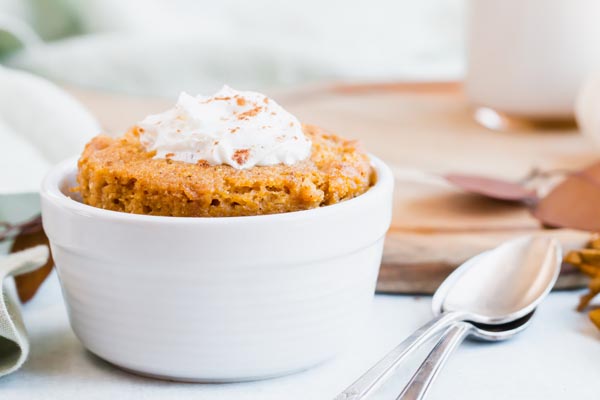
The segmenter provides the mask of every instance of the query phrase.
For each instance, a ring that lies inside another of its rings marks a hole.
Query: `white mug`
[[[469,0],[469,18],[467,71],[465,89],[470,102],[477,107],[483,107],[508,116],[533,120],[553,120],[572,119],[576,97],[581,85],[588,74],[600,65],[600,0]]]

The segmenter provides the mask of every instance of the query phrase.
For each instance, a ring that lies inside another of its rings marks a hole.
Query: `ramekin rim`
[[[59,207],[68,209],[73,212],[92,217],[120,221],[128,221],[142,223],[189,224],[218,224],[251,223],[259,221],[281,222],[312,217],[316,218],[327,213],[336,212],[348,207],[357,207],[375,197],[385,190],[387,185],[393,187],[393,174],[390,168],[378,157],[368,154],[370,160],[376,174],[376,181],[366,192],[354,198],[330,205],[304,210],[281,213],[249,216],[215,217],[186,217],[143,215],[103,209],[85,204],[65,195],[61,189],[60,184],[68,173],[76,169],[77,157],[72,157],[61,162],[52,167],[42,181],[40,193],[41,197]]]

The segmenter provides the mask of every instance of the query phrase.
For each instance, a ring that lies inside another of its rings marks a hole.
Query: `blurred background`
[[[342,0],[287,2],[272,0],[239,1],[171,0],[0,0],[0,63],[10,67],[27,70],[61,83],[133,94],[173,97],[184,88],[191,93],[211,93],[225,83],[240,89],[263,89],[328,81],[451,80],[462,77],[464,69],[464,38],[465,0],[387,0],[353,1]]]

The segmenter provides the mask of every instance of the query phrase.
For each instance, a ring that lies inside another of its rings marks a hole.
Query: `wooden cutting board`
[[[406,293],[432,293],[446,275],[466,259],[503,241],[522,234],[549,235],[558,237],[567,249],[583,245],[589,237],[586,233],[568,230],[544,230],[524,207],[489,200],[466,194],[435,178],[435,174],[452,172],[480,174],[516,180],[525,176],[534,168],[546,170],[579,168],[600,158],[600,150],[589,143],[573,128],[547,130],[520,128],[507,132],[491,131],[477,124],[459,83],[395,83],[346,85],[342,84],[324,85],[270,93],[274,98],[302,121],[318,125],[351,138],[360,139],[367,150],[385,160],[394,170],[396,182],[393,223],[387,238],[378,288],[381,292]],[[133,122],[152,112],[163,110],[173,102],[161,99],[144,99],[71,89],[72,93],[95,113],[109,132],[121,133]],[[560,278],[560,288],[579,287],[583,278],[567,268]]]

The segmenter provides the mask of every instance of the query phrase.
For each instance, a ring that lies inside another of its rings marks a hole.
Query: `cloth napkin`
[[[28,219],[39,213],[39,197],[38,192],[41,180],[51,166],[64,159],[80,153],[90,138],[100,132],[101,128],[95,117],[74,98],[54,83],[29,73],[8,68],[0,64],[0,170],[11,172],[0,174],[0,222],[14,223]],[[21,316],[19,303],[12,276],[28,272],[45,264],[49,254],[47,246],[38,246],[0,259],[0,377],[16,370],[23,364],[29,354],[29,345]],[[24,21],[6,14],[4,8],[0,12],[0,58],[4,61],[2,52],[16,44],[26,48],[42,46],[42,42]],[[6,243],[0,243],[1,252],[6,248]]]
[[[367,2],[353,2],[352,7],[345,7],[341,18],[339,1],[306,0],[295,2],[284,2],[277,0],[242,1],[146,0],[27,1],[13,0],[15,4],[26,3],[25,10],[5,9],[4,24],[0,14],[0,27],[23,44],[19,49],[0,43],[0,62],[15,68],[24,69],[57,81],[73,85],[141,95],[156,95],[172,98],[183,90],[192,94],[213,92],[226,83],[233,87],[258,90],[325,80],[395,80],[399,78],[422,80],[452,80],[462,77],[463,63],[462,21],[466,8],[461,0],[400,1],[378,0]]]
[[[0,286],[2,290],[0,298],[0,377],[11,373],[20,368],[27,358],[29,353],[29,343],[21,315],[20,304],[17,297],[12,276],[30,272],[44,265],[47,261],[49,254],[47,246],[41,245],[20,252],[14,253],[0,260]]]

